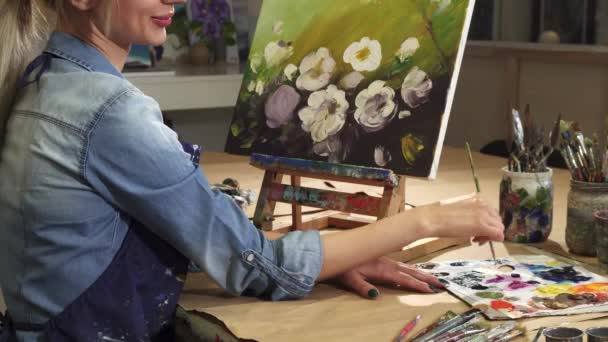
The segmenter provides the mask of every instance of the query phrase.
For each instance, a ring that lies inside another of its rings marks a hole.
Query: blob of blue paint
[[[476,290],[485,290],[489,289],[489,287],[481,285],[482,284],[478,284],[473,286],[472,285],[471,289]]]
[[[465,262],[454,262],[450,264],[450,266],[455,267],[462,267],[467,265],[469,263]]]
[[[565,266],[562,268],[556,268],[544,271],[534,272],[537,276],[539,276],[543,279],[551,281],[558,283],[567,282],[571,282],[578,283],[591,280],[593,278],[584,276],[579,272],[575,270],[573,266]]]

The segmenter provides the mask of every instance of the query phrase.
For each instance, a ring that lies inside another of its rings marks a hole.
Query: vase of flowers
[[[188,0],[185,7],[177,9],[174,17],[173,24],[167,29],[170,41],[179,41],[179,46],[187,48],[187,59],[190,64],[210,64],[214,62],[223,55],[221,49],[236,44],[235,36],[236,32],[234,23],[232,20],[230,4],[225,0]]]
[[[508,166],[503,169],[503,176],[500,187],[499,209],[505,228],[505,239],[510,242],[525,243],[540,243],[546,241],[552,230],[553,206],[553,193],[552,170],[547,167],[547,159],[559,143],[559,119],[554,129],[550,132],[548,145],[541,128],[534,123],[528,105],[523,122],[518,110],[513,109],[510,117],[511,121],[509,138],[507,144],[510,153]]]

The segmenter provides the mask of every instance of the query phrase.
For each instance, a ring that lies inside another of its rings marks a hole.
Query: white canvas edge
[[[448,94],[447,101],[441,124],[434,155],[433,161],[428,179],[431,180],[435,180],[436,178],[446,133],[454,98],[464,54],[467,44],[469,31],[475,6],[475,0],[470,0],[469,4],[460,43],[454,67],[454,72],[452,76],[450,86],[448,90]]]

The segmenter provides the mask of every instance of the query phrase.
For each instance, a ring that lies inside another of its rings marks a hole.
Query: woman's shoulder
[[[27,91],[21,104],[28,106],[40,106],[33,109],[46,115],[56,116],[63,121],[68,121],[75,126],[84,128],[90,127],[93,122],[104,116],[126,115],[137,112],[141,115],[147,112],[157,116],[161,116],[160,108],[155,100],[147,96],[126,79],[105,73],[79,70],[56,72],[51,71],[42,76],[37,87],[33,86]],[[30,101],[27,97],[33,97]]]

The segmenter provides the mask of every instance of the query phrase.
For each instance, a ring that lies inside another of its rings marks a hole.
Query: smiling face
[[[109,34],[109,38],[120,45],[124,45],[133,43],[147,45],[157,46],[162,44],[166,39],[166,27],[170,25],[172,16],[175,12],[174,5],[187,2],[184,0],[118,0],[113,3]]]

